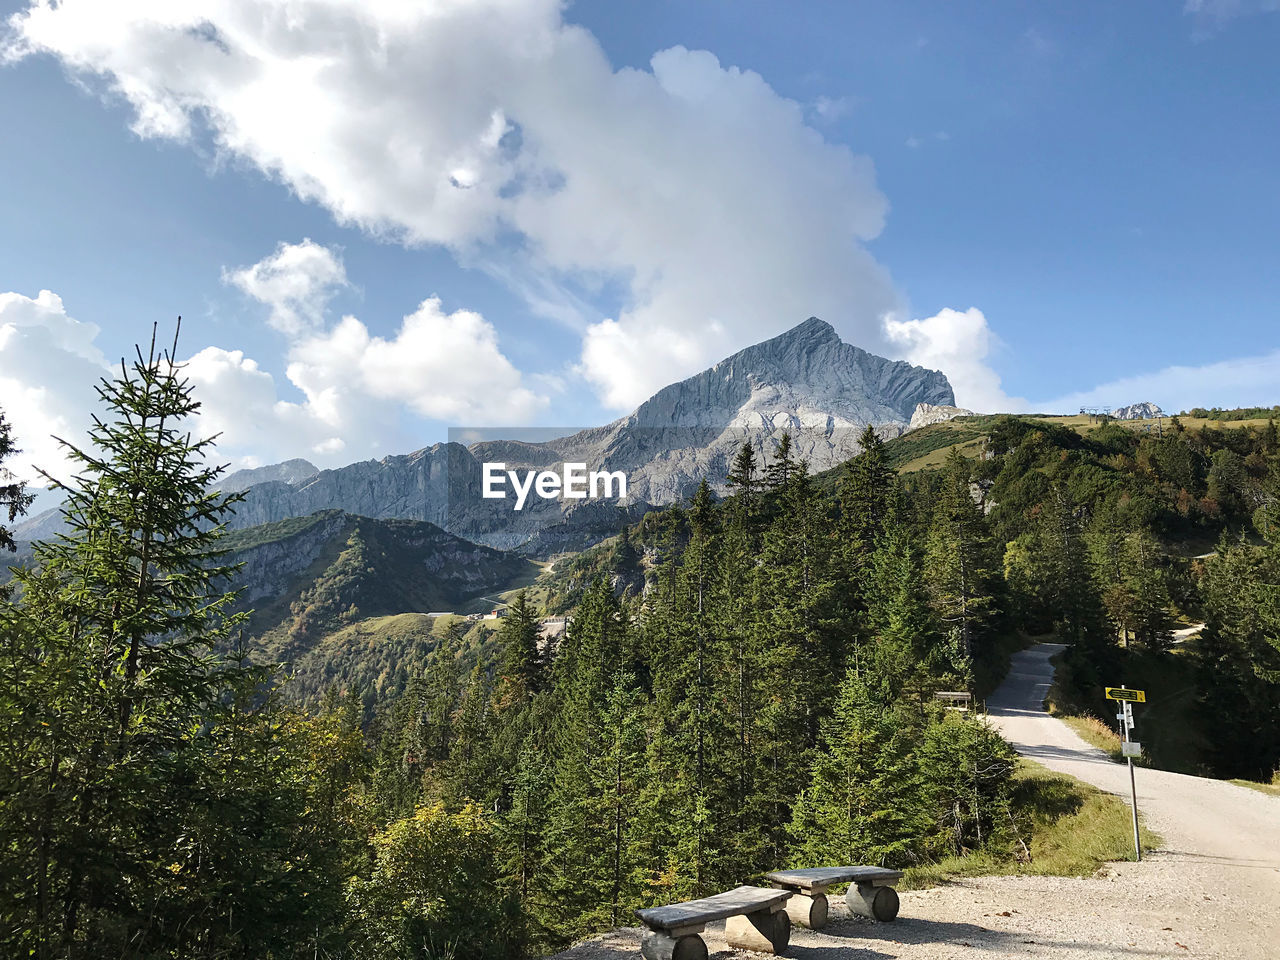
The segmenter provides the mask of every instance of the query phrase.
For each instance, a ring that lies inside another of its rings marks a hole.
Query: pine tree
[[[23,514],[34,499],[34,495],[26,493],[24,484],[3,464],[19,451],[11,435],[11,427],[0,409],[0,520],[7,519],[7,523],[12,523]],[[8,549],[11,553],[16,549],[11,533],[4,523],[0,523],[0,550]]]
[[[671,560],[672,572],[659,580],[645,624],[651,662],[654,714],[648,760],[650,776],[643,800],[647,821],[645,837],[650,875],[665,877],[663,896],[687,897],[703,895],[722,879],[718,871],[729,825],[730,787],[725,766],[732,754],[732,725],[727,713],[728,701],[718,693],[725,687],[727,652],[715,608],[720,561],[720,528],[709,485],[702,481],[688,510],[689,534],[683,551]]]
[[[791,802],[803,786],[821,724],[831,704],[845,650],[846,635],[839,628],[832,564],[830,526],[807,476],[798,471],[779,500],[780,509],[764,536],[753,604],[759,713],[754,744],[768,770],[756,781],[757,803],[764,804],[770,861],[784,862],[788,840],[786,832]]]
[[[741,509],[749,512],[753,509],[760,481],[757,477],[757,460],[755,450],[750,441],[744,441],[735,459],[726,479],[727,485],[737,491]]]
[[[938,830],[945,849],[936,852],[960,857],[987,844],[997,835],[1003,820],[1008,817],[1010,784],[1016,761],[1014,749],[981,718],[949,714],[929,725],[921,741],[919,763],[924,775],[924,794],[929,817]]]
[[[1072,643],[1105,635],[1105,626],[1099,600],[1089,566],[1089,556],[1083,529],[1083,514],[1062,485],[1054,485],[1040,511],[1038,545],[1045,571],[1044,593],[1053,614],[1058,635],[1064,642]]]
[[[885,704],[868,689],[865,678],[852,668],[844,677],[832,717],[824,723],[821,748],[814,753],[809,784],[796,803],[791,829],[795,845],[792,860],[797,867],[860,863],[900,866],[910,860],[912,849],[926,832],[919,765],[912,748],[920,733],[908,714]]]
[[[758,549],[750,517],[744,511],[732,510],[725,526],[713,594],[714,621],[723,645],[723,670],[718,674],[715,695],[725,706],[723,721],[727,727],[723,774],[726,789],[724,835],[721,851],[721,871],[727,878],[755,875],[773,867],[771,831],[774,810],[757,785],[766,782],[765,755],[760,749],[767,712],[761,708],[773,700],[775,675],[767,670],[775,638],[754,626],[758,617]]]
[[[893,522],[883,534],[867,565],[868,594],[866,620],[870,641],[868,654],[864,657],[854,656],[853,670],[863,674],[865,684],[887,703],[897,699],[911,687],[921,695],[954,670],[940,637],[937,622],[929,603],[918,549],[906,524]]]
[[[1280,431],[1278,431],[1274,417],[1269,417],[1267,425],[1263,430],[1260,442],[1260,449],[1266,456],[1271,456],[1280,451]]]
[[[970,463],[954,446],[945,463],[926,554],[926,575],[938,616],[950,634],[961,661],[972,661],[996,611],[995,563],[985,517],[970,494]]]
[[[464,689],[452,722],[450,750],[443,776],[447,799],[454,802],[471,800],[491,809],[500,790],[499,772],[495,767],[494,737],[496,733],[492,713],[492,690],[489,677],[482,663],[477,662]]]
[[[105,413],[93,420],[88,449],[65,445],[77,475],[62,485],[66,534],[35,546],[35,567],[19,574],[21,602],[3,605],[4,686],[0,691],[0,779],[0,832],[19,841],[0,845],[6,951],[41,956],[267,953],[288,922],[311,919],[261,913],[269,903],[235,874],[239,862],[207,856],[205,844],[232,827],[223,804],[259,804],[253,830],[238,838],[237,854],[270,862],[267,846],[283,849],[291,789],[225,780],[228,770],[246,769],[273,756],[271,715],[244,709],[244,691],[261,685],[260,673],[219,655],[237,633],[243,618],[230,612],[229,575],[217,547],[222,522],[238,498],[212,491],[221,470],[208,464],[212,440],[195,440],[186,432],[200,408],[171,351],[152,349],[96,388]],[[231,915],[261,918],[253,929],[232,923]]]
[[[792,438],[789,431],[783,431],[775,445],[772,459],[765,469],[765,484],[770,491],[777,492],[786,488],[798,471],[799,465],[792,455]]]
[[[1223,537],[1207,562],[1201,584],[1206,623],[1192,652],[1196,662],[1202,730],[1216,746],[1209,761],[1216,776],[1268,780],[1280,764],[1280,717],[1274,707],[1280,700],[1280,603],[1275,584],[1280,583],[1280,550],[1273,543],[1262,549]],[[1230,710],[1221,709],[1223,703],[1233,704]]]
[[[874,549],[885,528],[885,524],[892,507],[895,479],[895,474],[888,464],[883,441],[872,426],[868,425],[859,437],[860,453],[847,461],[840,491],[840,502],[842,522],[842,535],[848,545],[861,552],[868,552]]]
[[[552,748],[555,772],[541,873],[546,906],[543,922],[564,937],[577,936],[610,924],[613,917],[635,899],[638,880],[634,873],[634,823],[643,751],[642,697],[629,666],[630,645],[626,621],[606,582],[599,580],[588,590],[557,659]]]
[[[545,688],[545,664],[539,648],[540,626],[536,613],[529,601],[525,591],[521,589],[508,607],[497,636],[501,648],[497,697],[501,708],[508,710],[526,707],[531,699]]]
[[[530,918],[546,916],[549,907],[542,896],[542,880],[543,846],[549,818],[548,793],[552,779],[548,765],[548,758],[542,744],[532,737],[525,740],[510,777],[510,805],[497,824],[498,835],[501,841],[503,857],[503,873],[517,893],[524,912]],[[551,931],[539,929],[532,935],[539,943],[551,938]]]

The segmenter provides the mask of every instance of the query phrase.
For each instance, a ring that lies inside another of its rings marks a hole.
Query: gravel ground
[[[787,956],[817,960],[925,960],[1036,957],[1087,960],[1133,957],[1230,958],[1234,960],[1280,960],[1280,799],[1220,781],[1143,769],[1136,771],[1139,805],[1151,827],[1163,836],[1163,849],[1138,863],[1114,863],[1088,878],[1022,876],[965,879],[936,888],[902,893],[900,917],[890,925],[847,916],[842,900],[832,897],[832,923],[820,932],[794,928]],[[1019,751],[1047,766],[1128,798],[1128,771],[1082,741],[1067,726],[1043,713],[1042,704],[1053,672],[1048,659],[1062,647],[1044,643],[1015,656],[1009,678],[988,704],[992,719]],[[609,960],[638,957],[640,929],[626,928],[586,941],[557,956],[561,960]],[[723,923],[708,928],[705,937],[711,955],[719,960],[759,956],[729,949],[723,939]]]

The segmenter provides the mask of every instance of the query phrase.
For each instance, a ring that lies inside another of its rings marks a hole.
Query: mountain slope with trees
[[[1069,643],[1063,693],[1090,707],[1103,682],[1126,682],[1137,657],[1185,659],[1202,702],[1231,698],[1244,709],[1211,729],[1221,748],[1211,761],[1220,772],[1265,775],[1276,762],[1280,455],[1274,426],[1143,433],[1106,424],[1082,433],[1031,417],[985,421],[972,458],[950,448],[940,468],[897,474],[886,446],[871,428],[828,485],[811,476],[784,433],[765,457],[745,444],[727,467],[725,500],[703,482],[687,502],[654,513],[566,567],[558,597],[573,613],[562,640],[547,642],[528,594],[518,593],[491,637],[401,609],[470,594],[511,560],[429,528],[328,514],[222,539],[220,527],[236,497],[213,493],[217,472],[175,423],[198,412],[179,368],[154,351],[101,389],[104,409],[70,490],[67,536],[41,545],[0,609],[0,884],[0,938],[9,952],[41,957],[144,956],[506,957],[548,948],[627,919],[634,908],[723,890],[777,868],[846,859],[925,868],[961,857],[1028,870],[1026,832],[1041,823],[1016,783],[1010,747],[978,719],[943,709],[935,692],[987,689],[1028,633],[1051,631]],[[273,588],[250,568],[273,550],[290,555],[292,592],[273,606]],[[1187,653],[1172,644],[1167,621],[1177,610],[1204,616],[1204,635]],[[1183,560],[1171,545],[1217,538],[1216,555]],[[451,549],[458,565],[433,582],[423,565]],[[293,680],[271,664],[293,661]]]

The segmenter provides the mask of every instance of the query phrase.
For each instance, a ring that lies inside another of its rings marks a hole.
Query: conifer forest
[[[859,454],[835,470],[813,475],[784,439],[762,455],[746,444],[728,472],[724,497],[705,481],[682,503],[654,511],[559,566],[548,590],[516,592],[491,644],[465,647],[456,631],[379,683],[330,685],[313,699],[295,695],[287,663],[273,662],[250,629],[220,529],[239,496],[219,492],[216,449],[191,437],[199,406],[171,352],[152,346],[103,384],[89,444],[71,451],[77,471],[63,483],[66,533],[35,545],[0,597],[0,953],[33,958],[501,958],[544,954],[594,932],[633,923],[634,909],[717,893],[782,867],[854,862],[904,868],[987,852],[1008,856],[1023,836],[1015,753],[975,712],[948,710],[935,693],[964,690],[981,702],[1004,675],[1010,654],[1039,636],[1068,643],[1055,696],[1061,710],[1106,716],[1102,685],[1165,669],[1187,685],[1168,762],[1215,776],[1269,779],[1280,762],[1280,457],[1276,426],[1169,426],[1158,434],[1111,422],[1083,434],[1045,418],[982,417],[979,448],[944,450],[929,468],[898,473],[894,445],[867,428]],[[28,503],[23,486],[0,474],[0,548]],[[1193,648],[1176,649],[1177,616],[1205,624]],[[563,637],[547,642],[538,625],[548,611],[569,614]],[[23,443],[0,419],[0,463]]]

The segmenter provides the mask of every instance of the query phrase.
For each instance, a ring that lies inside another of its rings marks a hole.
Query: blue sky
[[[184,314],[183,349],[227,458],[247,464],[304,456],[327,466],[442,441],[449,426],[600,423],[626,411],[654,389],[817,313],[864,348],[944,369],[963,403],[981,409],[1059,409],[1151,399],[1167,407],[1278,403],[1277,305],[1280,16],[1271,2],[1116,3],[674,2],[503,0],[421,2],[217,0],[193,15],[152,0],[68,1],[55,8],[0,5],[9,24],[0,76],[0,318],[0,399],[32,460],[57,466],[47,435],[82,430],[90,380],[159,322]]]

